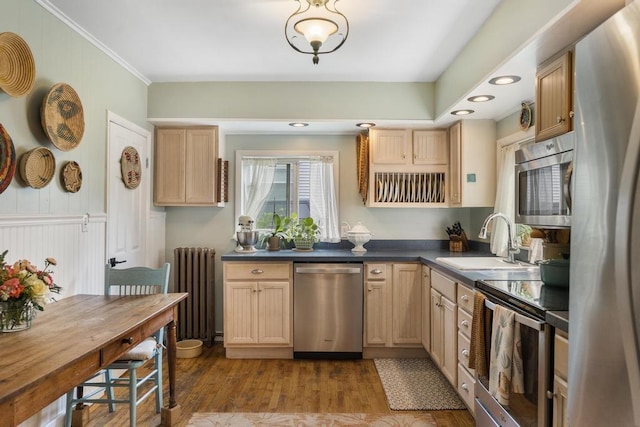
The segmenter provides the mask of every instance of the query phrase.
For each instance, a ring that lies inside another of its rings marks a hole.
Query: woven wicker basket
[[[40,147],[29,151],[22,155],[20,162],[20,173],[21,177],[26,184],[33,188],[38,189],[42,188],[48,184],[53,177],[55,170],[55,159],[53,154],[48,148]]]
[[[31,51],[28,45],[21,37],[14,33],[8,32],[4,32],[0,34],[0,88],[12,97],[19,97],[27,94],[32,90],[35,80],[35,62]]]
[[[57,83],[51,89],[44,99],[41,107],[41,122],[43,129],[54,146],[62,151],[68,151],[76,147],[81,141],[85,127],[84,116],[82,104],[75,90],[70,86],[64,83]]]
[[[16,169],[16,155],[14,146],[11,138],[1,123],[0,126],[0,193],[4,192],[12,180]]]
[[[127,145],[123,150],[121,157],[121,169],[122,179],[126,188],[131,189],[137,188],[141,180],[141,167],[139,154],[135,148]]]

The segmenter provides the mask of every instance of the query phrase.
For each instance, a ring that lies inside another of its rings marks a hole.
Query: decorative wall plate
[[[123,149],[121,160],[121,169],[122,177],[125,187],[132,189],[138,188],[141,178],[141,165],[139,155],[137,151],[134,147],[128,146]]]
[[[521,129],[526,130],[531,126],[532,122],[532,113],[530,105],[527,103],[523,102],[521,105],[521,112],[519,120]]]
[[[0,123],[0,194],[6,189],[12,180],[15,172],[16,164],[16,158],[15,149],[11,138],[2,125]]]
[[[75,90],[70,86],[64,83],[57,83],[51,89],[44,99],[41,108],[41,122],[43,129],[54,146],[62,151],[68,151],[74,149],[81,141],[85,127],[84,116],[82,104]]]
[[[48,149],[44,147],[40,147],[29,151],[22,155],[20,162],[20,171],[21,177],[27,185],[33,188],[38,189],[45,187],[51,180],[54,174],[55,168],[55,158],[52,152]]]
[[[74,193],[78,191],[81,187],[82,183],[82,172],[77,162],[73,161],[68,161],[62,170],[62,182],[65,189],[69,192]]]

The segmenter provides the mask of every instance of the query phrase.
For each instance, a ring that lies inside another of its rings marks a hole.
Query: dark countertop
[[[567,333],[569,333],[569,311],[547,311],[545,319],[547,323],[556,328],[562,330]]]

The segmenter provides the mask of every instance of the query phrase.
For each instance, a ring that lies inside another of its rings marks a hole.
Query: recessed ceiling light
[[[377,124],[370,122],[364,122],[362,123],[357,123],[356,125],[357,127],[366,128],[370,128],[375,126]]]
[[[496,97],[495,96],[489,95],[476,95],[478,96],[474,96],[467,98],[468,101],[473,102],[484,102],[492,100]]]
[[[471,114],[475,112],[476,111],[468,109],[464,109],[462,110],[455,110],[450,113],[453,115],[467,115]]]
[[[506,85],[515,83],[521,80],[521,76],[511,75],[507,75],[505,76],[500,76],[493,78],[489,80],[489,83],[495,85]]]
[[[305,127],[309,125],[308,123],[298,122],[292,122],[294,123],[289,123],[289,126],[296,127]]]

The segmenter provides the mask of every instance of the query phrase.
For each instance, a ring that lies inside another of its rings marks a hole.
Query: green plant
[[[261,241],[263,244],[269,239],[273,237],[279,237],[283,239],[287,238],[285,230],[291,220],[289,217],[282,217],[277,214],[273,214],[272,223],[273,229],[265,233],[261,237]]]
[[[314,243],[319,241],[319,237],[320,231],[318,226],[312,217],[298,218],[297,213],[292,213],[291,215],[282,219],[283,234],[285,239],[288,241],[303,240],[313,241]]]

